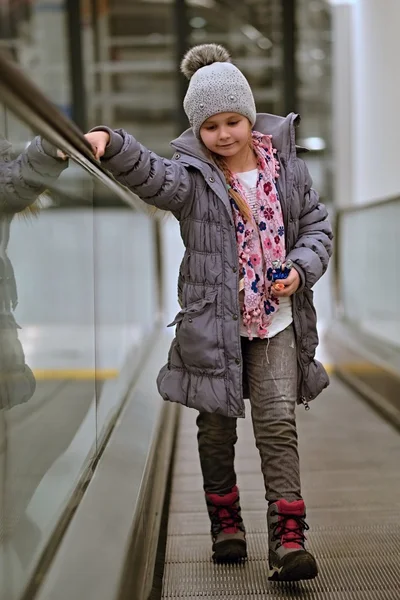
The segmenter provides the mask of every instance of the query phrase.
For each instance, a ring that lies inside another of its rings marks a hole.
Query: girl
[[[326,210],[311,187],[311,178],[295,144],[295,126],[300,118],[292,113],[286,118],[256,113],[253,95],[245,76],[230,62],[229,53],[221,46],[209,44],[193,47],[182,60],[182,71],[191,80],[183,105],[192,127],[171,143],[176,152],[171,161],[158,157],[124,131],[98,127],[86,134],[95,154],[120,182],[132,189],[147,203],[175,214],[186,249],[180,269],[178,291],[182,308],[175,318],[176,332],[166,364],[160,371],[157,382],[162,398],[198,409],[198,443],[206,500],[211,523],[213,559],[218,562],[243,560],[247,557],[245,528],[242,520],[234,464],[234,447],[236,440],[236,418],[245,415],[244,397],[250,398],[255,438],[260,453],[268,506],[269,578],[284,581],[314,578],[318,572],[314,557],[305,550],[306,510],[301,494],[295,416],[295,402],[306,405],[328,385],[327,373],[314,357],[318,340],[311,288],[326,270],[331,252],[332,235]],[[277,259],[294,263],[282,289],[272,283],[272,262]]]

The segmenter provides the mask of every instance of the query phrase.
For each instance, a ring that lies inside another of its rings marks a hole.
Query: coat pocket
[[[220,343],[219,329],[221,325],[218,322],[216,311],[216,299],[218,291],[214,290],[205,297],[191,304],[179,311],[174,320],[168,327],[176,325],[176,340],[179,347],[180,355],[185,366],[190,369],[198,371],[211,370],[218,370],[222,368],[223,356],[223,352]]]

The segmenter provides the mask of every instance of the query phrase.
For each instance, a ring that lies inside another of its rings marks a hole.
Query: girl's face
[[[237,113],[221,113],[210,117],[202,125],[200,131],[200,136],[203,143],[210,151],[223,157],[231,157],[241,152],[249,147],[249,143],[251,128],[249,120],[245,117]]]

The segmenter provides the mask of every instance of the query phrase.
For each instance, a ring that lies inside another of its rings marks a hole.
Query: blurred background
[[[285,114],[293,110],[302,113],[302,136],[308,138],[308,148],[325,156],[315,170],[321,192],[329,196],[329,167],[332,145],[331,119],[332,111],[332,18],[330,5],[322,0],[289,2],[257,0],[230,2],[224,0],[128,1],[41,1],[27,2],[2,0],[1,44],[52,101],[84,130],[102,122],[131,131],[144,143],[162,155],[170,155],[169,141],[187,127],[187,120],[180,103],[187,84],[178,67],[183,54],[191,45],[210,42],[222,43],[228,47],[237,65],[243,70],[254,92],[258,111]]]
[[[323,202],[327,204],[336,230],[334,261],[315,291],[321,341],[319,358],[344,381],[361,393],[391,422],[399,425],[400,275],[399,267],[400,179],[398,155],[400,88],[397,39],[400,22],[400,3],[395,0],[0,0],[0,55],[19,67],[25,79],[39,88],[49,105],[8,87],[12,79],[0,72],[0,153],[11,163],[39,133],[73,154],[69,166],[58,179],[37,189],[41,208],[36,215],[9,208],[0,225],[0,286],[13,286],[14,300],[0,313],[12,323],[13,339],[32,373],[27,392],[10,392],[7,406],[0,407],[0,599],[9,600],[35,597],[97,466],[122,415],[134,397],[136,429],[131,429],[129,452],[139,466],[131,481],[139,481],[130,509],[135,514],[159,421],[168,419],[153,388],[153,377],[170,341],[160,342],[165,323],[171,321],[177,309],[176,282],[182,251],[178,225],[171,216],[153,215],[95,164],[78,133],[100,124],[125,129],[154,151],[169,158],[172,154],[169,142],[189,126],[181,105],[187,83],[178,68],[184,52],[193,44],[213,42],[225,45],[250,82],[259,112],[302,114],[297,141],[308,148],[307,163]],[[57,576],[42,597],[57,600],[64,597]],[[57,130],[50,106],[66,119]],[[68,128],[71,121],[80,145],[75,147]],[[11,376],[12,366],[2,367],[3,377]],[[164,458],[172,453],[173,434]],[[146,400],[150,383],[152,400]]]

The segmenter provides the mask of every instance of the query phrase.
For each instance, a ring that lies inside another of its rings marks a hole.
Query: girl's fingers
[[[291,296],[295,292],[296,286],[296,284],[291,284],[287,286],[280,282],[277,282],[279,283],[273,285],[273,289],[274,293],[277,297],[287,297]]]
[[[68,157],[64,152],[59,149],[57,149],[57,157],[61,159],[66,160]]]

